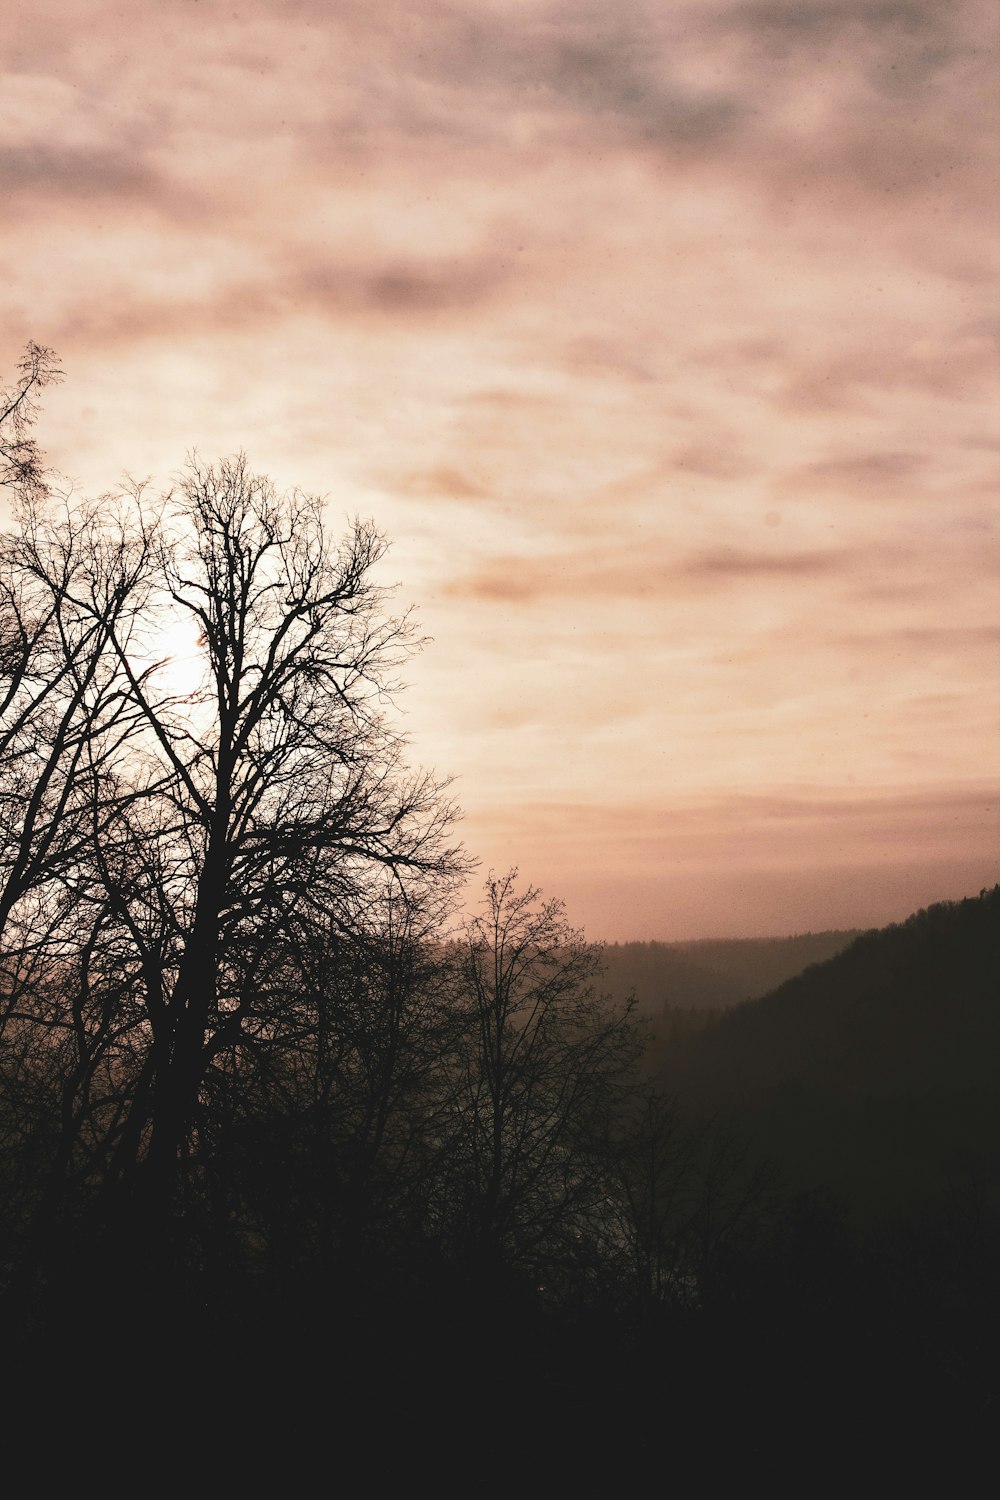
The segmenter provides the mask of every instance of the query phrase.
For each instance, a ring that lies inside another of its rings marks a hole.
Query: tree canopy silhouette
[[[47,368],[39,357],[8,404],[5,448],[18,490],[15,525],[0,541],[0,625],[2,648],[0,929],[4,940],[4,1015],[10,1091],[25,1103],[43,1055],[57,1056],[64,1143],[52,1170],[142,1186],[149,1212],[169,1218],[182,1164],[196,1160],[213,1070],[239,1069],[245,1055],[276,1054],[320,1026],[325,995],[315,982],[317,945],[377,927],[377,911],[440,904],[468,865],[452,833],[457,811],[440,779],[405,766],[403,737],[387,713],[402,665],[418,645],[409,616],[394,614],[374,574],[387,545],[372,523],[356,520],[340,540],[330,538],[318,497],[279,492],[238,457],[213,465],[192,459],[174,489],[154,499],[140,486],[96,504],[55,499],[39,485],[40,463],[22,429],[25,404]],[[197,668],[182,685],[169,669],[170,643],[185,618],[198,628]]]

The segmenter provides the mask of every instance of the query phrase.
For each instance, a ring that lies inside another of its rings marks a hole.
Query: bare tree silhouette
[[[328,537],[319,499],[297,493],[282,495],[238,458],[213,466],[192,461],[172,493],[153,501],[141,487],[99,505],[54,502],[21,474],[17,525],[0,550],[0,612],[3,628],[0,806],[5,838],[0,874],[5,1013],[21,1083],[57,1054],[67,1140],[80,1153],[82,1110],[95,1126],[81,1170],[141,1192],[151,1245],[168,1247],[178,1188],[195,1173],[209,1099],[208,1074],[287,1047],[319,1028],[326,992],[311,982],[317,943],[370,932],[393,892],[393,910],[436,909],[467,864],[451,833],[456,812],[443,783],[404,764],[404,739],[387,715],[399,670],[418,645],[410,618],[390,613],[386,590],[372,579],[387,545],[371,523],[356,521],[339,543]],[[164,667],[173,628],[187,617],[200,631],[198,673],[181,686]],[[82,1101],[95,1082],[99,1055],[106,1083],[98,1111]]]

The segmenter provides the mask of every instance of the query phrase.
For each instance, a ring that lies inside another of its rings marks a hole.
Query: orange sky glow
[[[430,638],[401,701],[414,759],[454,778],[465,843],[485,872],[515,864],[595,939],[743,936],[881,924],[1000,880],[1000,550],[998,546],[1000,83],[995,5],[934,0],[385,0],[130,0],[10,0],[0,9],[1,379],[9,380],[29,338],[58,351],[67,378],[46,394],[38,435],[53,467],[85,493],[108,491],[127,473],[165,487],[193,449],[209,460],[240,450],[279,484],[324,494],[330,519],[372,515],[393,541],[386,571]]]

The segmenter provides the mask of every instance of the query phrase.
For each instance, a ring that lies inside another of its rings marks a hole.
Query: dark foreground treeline
[[[206,1084],[155,1244],[142,1168],[118,1181],[98,1163],[123,1111],[125,1079],[96,1089],[86,1125],[60,1111],[72,1073],[56,1037],[45,1054],[4,1053],[5,1344],[33,1412],[60,1373],[85,1362],[89,1380],[72,1398],[85,1412],[109,1399],[134,1422],[181,1384],[185,1402],[206,1403],[234,1443],[251,1443],[258,1462],[293,1465],[328,1442],[389,1445],[378,1462],[446,1461],[493,1441],[492,1472],[526,1453],[563,1470],[669,1448],[674,1470],[711,1474],[793,1468],[829,1444],[825,1466],[881,1455],[886,1463],[959,1461],[995,1427],[1000,1202],[998,889],[863,936],[847,952],[668,1048],[599,998],[600,955],[567,929],[560,909],[508,878],[489,882],[483,918],[451,944],[335,945],[323,968],[323,1028],[302,1022],[293,1044],[220,1069]]]
[[[877,1439],[885,1455],[971,1442],[994,1414],[996,1187],[986,1106],[978,1173],[924,1172],[925,1143],[949,1136],[954,1102],[979,1087],[995,1034],[977,997],[979,926],[948,911],[930,914],[898,941],[923,944],[916,962],[885,961],[876,937],[835,958],[829,989],[763,1003],[770,1032],[702,1028],[750,1105],[698,1089],[697,1038],[645,1038],[626,1006],[603,999],[599,954],[568,927],[562,909],[510,875],[488,879],[480,916],[457,930],[450,919],[467,870],[446,785],[409,768],[387,705],[416,638],[375,580],[385,543],[367,522],[332,540],[316,497],[280,494],[240,459],[190,467],[165,497],[137,488],[93,502],[56,494],[30,436],[35,394],[58,374],[50,352],[31,346],[0,406],[0,479],[15,497],[15,525],[0,538],[0,1302],[6,1427],[36,1483],[56,1450],[92,1482],[146,1483],[177,1461],[185,1483],[304,1482],[376,1486],[389,1467],[477,1486],[550,1464],[553,1482],[655,1457],[665,1476],[856,1458]],[[856,1212],[858,1173],[795,1172],[787,1139],[830,1139],[830,1098],[845,1107],[860,1157],[911,1169],[884,1222]],[[773,1081],[759,1069],[786,1032],[793,1061],[829,1051],[830,1028],[795,1028],[818,1007],[837,1017],[846,1054],[873,1055],[867,1072],[818,1068],[822,1088],[768,1117]],[[930,1014],[952,1092],[924,1097],[904,1070],[901,1109],[868,1108],[862,1089]],[[175,662],[178,619],[198,633],[194,665]]]

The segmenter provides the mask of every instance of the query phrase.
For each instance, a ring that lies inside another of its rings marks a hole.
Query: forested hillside
[[[662,1075],[691,1111],[725,1113],[800,1185],[833,1187],[871,1214],[917,1201],[921,1196],[992,1180],[994,1192],[1000,1184],[1000,1089],[1000,886],[963,901],[936,905],[895,926],[865,933],[837,956],[798,975],[768,995],[732,1010],[714,1025],[670,1047],[663,1057]]]
[[[606,944],[603,949],[605,986],[616,999],[623,1000],[633,992],[640,1015],[660,1018],[666,1010],[721,1010],[766,993],[810,965],[824,961],[847,947],[859,934],[854,931],[831,931],[765,939],[706,940],[668,943],[655,941]]]

